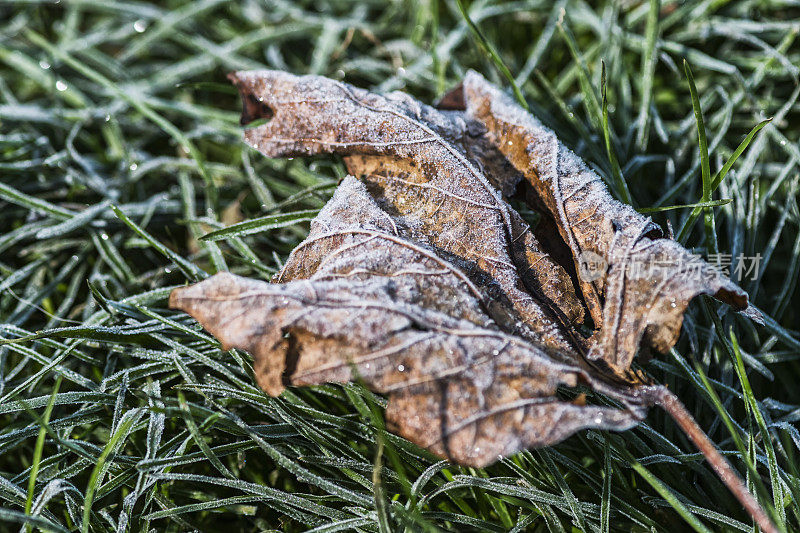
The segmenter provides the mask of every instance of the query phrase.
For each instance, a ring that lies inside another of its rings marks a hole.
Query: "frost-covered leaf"
[[[653,399],[647,379],[629,370],[641,338],[662,352],[675,343],[688,300],[700,293],[713,294],[740,310],[748,308],[746,294],[704,262],[687,270],[680,263],[691,256],[648,219],[612,199],[599,177],[542,125],[474,72],[444,100],[446,110],[427,106],[402,93],[378,95],[321,77],[265,71],[232,74],[244,102],[243,124],[261,122],[245,131],[246,141],[270,158],[336,153],[344,156],[350,173],[312,224],[308,238],[295,249],[273,284],[224,274],[173,292],[170,304],[191,314],[226,345],[252,352],[259,385],[274,396],[286,386],[361,380],[372,389],[388,396],[387,420],[400,435],[460,463],[480,466],[525,448],[552,444],[583,428],[628,429],[641,420]],[[557,388],[587,386],[619,401],[620,409],[566,401]],[[532,230],[509,202],[524,197],[541,218]],[[664,261],[663,279],[637,275],[629,265]],[[587,257],[602,266],[586,273]]]

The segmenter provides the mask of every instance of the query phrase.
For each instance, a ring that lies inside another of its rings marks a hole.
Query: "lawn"
[[[452,465],[383,429],[384,399],[355,384],[292,388],[272,399],[254,384],[250,355],[223,349],[187,315],[167,308],[169,290],[221,270],[268,280],[276,273],[346,172],[337,157],[270,161],[241,142],[239,98],[224,76],[230,71],[268,68],[323,75],[381,92],[403,90],[432,103],[472,68],[527,102],[531,111],[592,165],[614,190],[699,255],[733,262],[731,274],[766,318],[759,326],[711,299],[699,298],[689,307],[680,341],[669,353],[638,362],[638,367],[677,394],[782,530],[800,531],[800,290],[800,213],[797,194],[800,183],[800,6],[793,1],[476,1],[462,7],[454,0],[221,1],[1,0],[0,5],[0,531],[216,531],[396,531],[753,531],[752,521],[673,421],[657,408],[637,428],[623,433],[584,431],[553,447],[520,453],[483,470]],[[257,217],[260,221],[217,240],[201,239],[207,233]],[[691,215],[697,202],[713,202],[713,218]],[[725,175],[712,195],[702,185],[723,169]],[[769,118],[736,159],[737,148],[759,124]],[[686,73],[693,73],[696,99]]]

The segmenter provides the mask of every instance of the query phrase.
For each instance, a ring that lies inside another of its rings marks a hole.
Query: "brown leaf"
[[[748,308],[746,294],[706,264],[698,263],[698,275],[679,264],[691,255],[674,241],[663,238],[656,224],[611,198],[601,180],[548,130],[474,72],[444,100],[447,110],[426,106],[399,92],[381,96],[321,77],[262,71],[231,74],[244,102],[243,125],[262,118],[269,121],[245,131],[246,141],[270,158],[336,153],[344,156],[350,174],[312,224],[308,238],[294,250],[274,284],[222,274],[172,293],[169,305],[187,311],[227,346],[246,350],[254,355],[256,379],[269,394],[278,395],[285,386],[361,380],[372,389],[388,396],[387,419],[398,434],[462,464],[481,466],[524,448],[553,444],[584,428],[624,430],[636,424],[655,400],[644,378],[629,371],[641,338],[661,352],[675,344],[688,300],[700,293],[712,294],[739,310]],[[587,405],[583,395],[570,402],[556,391],[583,385],[619,401],[621,408]],[[506,199],[526,185],[529,206],[543,217],[533,232]],[[660,278],[637,276],[628,266],[657,260],[667,263]],[[592,280],[581,263],[589,258],[601,266]],[[582,324],[590,316],[596,332],[589,336]]]

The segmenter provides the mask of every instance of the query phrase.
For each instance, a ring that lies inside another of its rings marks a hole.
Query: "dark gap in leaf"
[[[466,105],[464,97],[463,84],[461,83],[446,93],[436,102],[435,106],[437,109],[444,110],[463,111],[466,109]]]
[[[300,355],[301,348],[302,344],[298,343],[294,333],[290,331],[286,334],[283,342],[285,342],[287,346],[285,353],[284,371],[283,371],[281,379],[284,386],[291,386],[291,376],[295,373]]]
[[[241,126],[246,126],[257,127],[252,123],[259,121],[258,125],[265,123],[272,119],[275,114],[273,109],[253,94],[251,93],[246,93],[243,91],[241,95],[243,106],[240,122]]]

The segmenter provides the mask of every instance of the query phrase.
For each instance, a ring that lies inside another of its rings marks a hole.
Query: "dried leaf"
[[[746,293],[703,262],[698,276],[679,267],[667,267],[663,281],[632,275],[625,266],[654,259],[675,262],[690,255],[647,218],[611,198],[601,180],[548,130],[474,72],[444,100],[447,109],[434,109],[400,93],[378,95],[321,77],[262,71],[231,74],[244,102],[243,125],[264,118],[267,122],[245,130],[245,140],[270,158],[336,153],[344,156],[350,173],[312,224],[308,238],[294,250],[274,284],[222,274],[172,293],[170,304],[191,314],[225,345],[253,353],[258,383],[270,394],[277,395],[287,386],[359,380],[390,399],[386,418],[400,435],[460,463],[481,466],[524,448],[553,444],[584,428],[624,430],[636,424],[655,400],[645,379],[629,370],[642,336],[655,349],[664,351],[676,342],[686,304],[698,293],[712,294],[740,310],[748,308]],[[556,390],[584,385],[619,401],[621,409],[566,401]],[[527,182],[529,206],[543,218],[533,232],[506,200]],[[593,280],[579,273],[587,256],[607,264]],[[589,336],[582,324],[590,316],[596,332]]]
[[[388,397],[387,420],[396,433],[461,464],[481,466],[525,448],[553,444],[584,428],[623,430],[638,424],[652,404],[664,407],[707,458],[713,468],[764,531],[777,531],[746,486],[674,395],[629,368],[642,340],[659,352],[675,344],[689,299],[707,293],[758,320],[742,289],[664,235],[652,221],[613,199],[600,179],[549,130],[477,74],[469,72],[462,84],[444,97],[437,110],[398,92],[382,96],[321,77],[262,71],[231,74],[244,102],[242,124],[259,123],[245,131],[245,140],[270,158],[336,153],[344,156],[350,174],[312,223],[309,237],[294,250],[274,284],[222,273],[171,294],[170,305],[190,313],[228,348],[240,348],[254,355],[256,380],[268,394],[279,395],[285,386],[358,380]],[[587,386],[617,401],[620,408],[588,405],[582,392],[570,403],[557,390]],[[532,231],[506,199],[521,196],[542,218]],[[634,265],[650,266],[643,275]],[[589,319],[595,333],[585,333]]]

